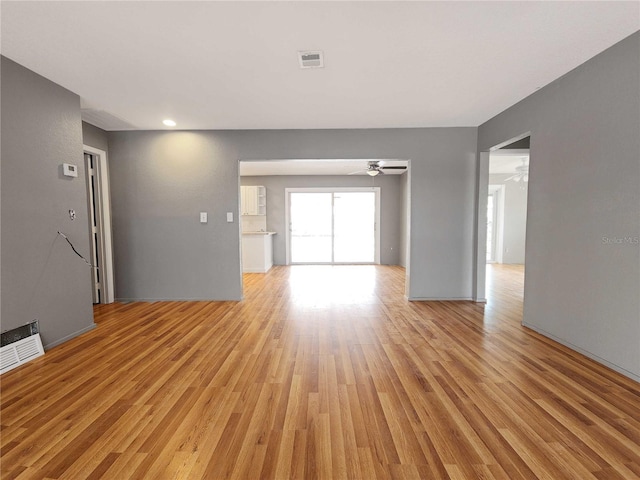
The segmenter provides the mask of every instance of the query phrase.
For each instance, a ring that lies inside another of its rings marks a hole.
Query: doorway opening
[[[104,304],[113,303],[115,295],[113,267],[113,256],[109,183],[106,152],[89,146],[84,146],[84,156],[86,177],[90,242],[91,264],[95,266],[92,270],[92,295],[94,304]]]
[[[481,152],[478,197],[479,221],[477,233],[478,243],[478,257],[476,283],[476,301],[490,301],[492,277],[500,274],[501,269],[509,269],[511,275],[518,274],[524,277],[526,236],[528,186],[529,182],[530,137],[528,133],[495,146],[488,152]],[[524,279],[517,284],[524,285]]]
[[[248,214],[240,215],[241,223],[239,231],[240,239],[241,270],[248,275],[243,277],[243,282],[254,282],[254,275],[242,259],[252,250],[250,243],[264,235],[270,235],[273,247],[265,247],[273,252],[273,265],[279,274],[281,267],[304,262],[295,257],[291,262],[291,251],[289,191],[320,193],[338,192],[342,198],[331,198],[334,203],[352,203],[343,192],[376,192],[376,215],[374,225],[369,231],[375,228],[373,260],[371,256],[370,239],[354,240],[354,233],[342,234],[349,241],[342,242],[339,233],[354,225],[337,217],[333,219],[336,235],[327,237],[336,247],[316,253],[324,257],[308,259],[311,265],[353,264],[362,265],[372,264],[397,265],[403,267],[406,275],[405,287],[409,289],[410,237],[410,161],[406,159],[375,159],[381,168],[377,175],[371,175],[368,168],[373,159],[287,159],[239,160],[239,190],[253,186],[264,187],[266,203],[263,216]],[[358,245],[350,249],[357,251],[358,257],[348,255],[348,243]],[[321,217],[307,213],[306,217],[317,220]],[[362,271],[375,272],[370,269],[362,267]],[[242,206],[242,194],[238,203]],[[337,206],[339,214],[343,210]],[[296,265],[294,269],[302,268]]]
[[[379,201],[380,187],[358,188],[318,188],[296,189],[286,189],[286,206],[288,231],[286,248],[288,264],[379,264],[379,230],[377,226],[379,222]]]

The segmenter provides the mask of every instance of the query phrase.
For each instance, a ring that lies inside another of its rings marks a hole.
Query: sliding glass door
[[[288,211],[290,228],[288,242],[288,247],[290,263],[306,264],[315,263],[379,263],[377,224],[379,189],[357,189],[336,189],[317,191],[321,189],[288,189],[287,195],[289,207]]]
[[[333,259],[333,263],[375,263],[375,230],[376,226],[375,219],[375,192],[335,192],[333,198],[334,202]]]
[[[291,193],[290,200],[291,263],[332,263],[332,234],[333,230],[332,205],[332,193]]]

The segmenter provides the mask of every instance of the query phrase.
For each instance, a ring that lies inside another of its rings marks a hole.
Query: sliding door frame
[[[374,264],[380,265],[380,187],[307,187],[305,188],[285,188],[285,217],[286,233],[285,237],[286,247],[286,264],[291,266],[291,235],[292,231],[290,211],[290,197],[291,193],[322,193],[359,192],[375,192],[375,224],[374,239],[375,245],[374,252]]]

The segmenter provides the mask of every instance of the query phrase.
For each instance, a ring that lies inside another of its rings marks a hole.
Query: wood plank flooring
[[[468,302],[407,302],[404,298],[404,269],[397,267],[349,266],[274,267],[268,274],[246,274],[243,302],[170,302],[115,304],[95,308],[97,329],[47,352],[44,356],[1,377],[1,479],[365,479],[640,479],[640,385],[521,326],[522,270],[516,267],[490,267],[489,302],[485,305]]]

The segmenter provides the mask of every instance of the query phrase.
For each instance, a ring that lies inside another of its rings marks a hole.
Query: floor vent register
[[[0,336],[0,375],[34,359],[45,354],[39,332],[38,320],[35,320],[27,324],[4,332]]]

